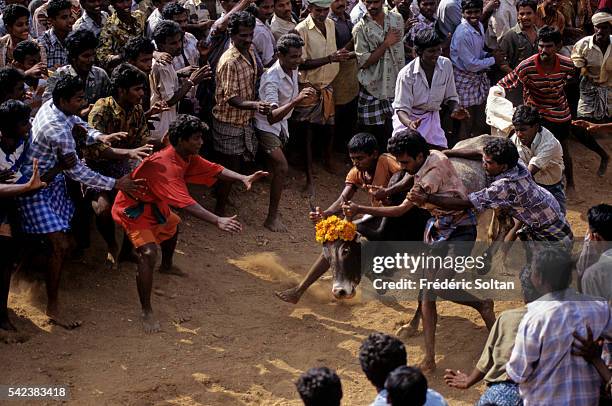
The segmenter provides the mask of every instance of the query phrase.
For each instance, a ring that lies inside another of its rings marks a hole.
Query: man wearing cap
[[[331,0],[310,0],[308,6],[309,16],[295,27],[304,42],[303,53],[304,62],[300,66],[300,88],[311,87],[316,90],[316,96],[305,100],[294,109],[292,119],[299,124],[299,131],[306,136],[306,161],[307,189],[310,193],[314,193],[312,178],[312,141],[314,125],[323,126],[327,138],[324,155],[324,163],[327,169],[331,169],[331,151],[333,143],[334,119],[335,111],[334,107],[333,92],[331,85],[339,70],[339,62],[348,60],[351,56],[350,52],[345,49],[337,50],[334,22],[328,17]]]
[[[592,18],[594,29],[594,35],[584,37],[576,43],[572,51],[571,58],[575,66],[581,70],[580,87],[580,98],[578,103],[577,118],[596,123],[609,122],[612,118],[612,13],[600,11],[594,14]],[[607,153],[603,158],[597,175],[603,176],[607,167],[608,161]],[[585,129],[573,127],[573,132],[580,131],[588,135]]]
[[[402,16],[398,13],[385,10],[383,6],[383,0],[364,0],[368,12],[357,23],[353,29],[353,35],[355,42],[355,51],[360,69],[358,73],[360,88],[358,103],[358,122],[364,131],[375,135],[380,146],[384,148],[392,130],[391,118],[393,114],[392,102],[395,95],[395,85],[398,74],[405,64],[404,48],[402,40],[404,33],[404,24]]]

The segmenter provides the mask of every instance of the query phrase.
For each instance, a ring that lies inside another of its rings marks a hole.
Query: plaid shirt
[[[253,47],[249,50],[249,61],[244,57],[237,48],[232,45],[222,56],[217,67],[216,78],[216,101],[217,105],[213,108],[213,116],[218,120],[224,123],[240,127],[249,123],[254,118],[254,111],[236,108],[229,105],[228,100],[234,97],[239,97],[245,101],[252,101],[256,100],[256,91],[255,87],[258,74],[258,66]]]
[[[523,223],[527,231],[531,235],[531,239],[538,240],[553,241],[569,239],[573,238],[571,231],[558,203],[551,193],[536,184],[528,170],[520,161],[515,167],[495,177],[491,185],[480,191],[471,193],[467,196],[478,212],[487,209],[505,209],[509,211],[510,215]]]
[[[41,49],[41,60],[47,60],[47,68],[54,70],[69,63],[67,50],[54,32],[53,28],[45,31],[43,35],[37,39],[37,41]]]
[[[519,326],[513,350],[506,369],[509,378],[518,384],[524,406],[558,405],[587,406],[598,405],[601,380],[595,368],[581,357],[570,354],[574,340],[572,333],[576,332],[584,337],[587,335],[586,326],[590,326],[595,337],[610,337],[612,333],[612,324],[611,311],[607,302],[597,300],[588,296],[579,294],[571,289],[548,293],[527,306],[528,310]]]
[[[88,133],[87,144],[93,144],[101,133],[91,127],[77,116],[67,116],[54,105],[52,101],[47,101],[40,109],[33,121],[32,132],[32,143],[26,162],[22,171],[23,175],[29,178],[32,173],[32,159],[36,157],[39,161],[39,173],[45,173],[58,164],[58,156],[77,152],[76,145],[72,132],[74,126],[79,125],[87,129]],[[113,189],[115,185],[115,179],[103,176],[90,169],[79,159],[74,167],[64,172],[68,177],[83,184],[109,190]]]
[[[146,18],[142,12],[138,11],[131,12],[132,20],[129,22],[125,22],[119,19],[116,13],[113,13],[106,21],[102,28],[99,38],[99,45],[97,51],[97,58],[100,63],[105,66],[113,55],[120,55],[125,45],[131,38],[136,37],[143,36],[145,30]]]
[[[110,94],[111,88],[110,80],[106,72],[99,67],[93,66],[89,72],[85,84],[85,97],[88,104],[94,104],[98,99],[106,97]],[[52,93],[58,81],[63,77],[69,75],[77,77],[78,75],[76,71],[71,65],[66,65],[56,70],[49,78],[43,96],[43,102],[50,100],[52,97]]]

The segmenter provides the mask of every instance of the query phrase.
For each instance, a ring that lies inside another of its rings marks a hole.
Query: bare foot
[[[116,259],[116,255],[108,251],[105,263],[107,268],[111,270],[117,270],[119,269],[118,262]]]
[[[27,334],[14,330],[0,330],[0,342],[3,342],[7,344],[11,344],[22,343],[26,342],[30,338]]]
[[[280,299],[286,302],[294,304],[297,304],[303,294],[299,291],[297,286],[293,288],[292,288],[282,291],[275,292],[275,295]]]
[[[491,330],[496,320],[496,317],[494,311],[494,302],[491,300],[487,300],[483,302],[483,304],[480,313],[484,321],[486,326],[489,331]]]
[[[48,309],[46,313],[49,318],[49,322],[56,325],[63,327],[67,329],[74,329],[82,325],[82,320],[74,319],[65,315],[61,312],[56,310],[50,310]]]
[[[174,265],[173,265],[169,267],[162,266],[158,269],[160,273],[184,277],[188,276],[188,274],[184,272],[178,267]]]
[[[411,324],[406,324],[402,326],[396,331],[396,336],[397,336],[402,339],[403,339],[415,336],[418,334],[418,324],[415,326]]]
[[[433,358],[431,359],[425,358],[421,363],[416,366],[423,372],[431,372],[435,370],[436,370],[436,363],[434,359]]]
[[[263,226],[273,232],[287,232],[288,230],[287,228],[280,219],[278,215],[272,218],[268,217],[265,221]]]
[[[600,165],[598,169],[597,174],[599,177],[603,177],[605,174],[606,173],[609,161],[609,157],[606,157],[601,159]]]
[[[144,331],[148,334],[159,332],[161,330],[160,323],[155,318],[152,310],[148,311],[143,311],[142,315],[142,319]]]

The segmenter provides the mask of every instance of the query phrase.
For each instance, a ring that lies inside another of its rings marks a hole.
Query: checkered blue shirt
[[[54,70],[69,63],[67,50],[51,28],[43,33],[44,34],[37,39],[38,44],[40,45],[44,54],[42,60],[47,60],[47,68]]]
[[[505,209],[509,211],[510,215],[520,221],[537,234],[542,234],[542,239],[549,240],[563,240],[567,237],[573,238],[570,231],[555,238],[552,232],[548,233],[547,229],[554,227],[561,229],[566,227],[569,231],[569,226],[563,214],[557,201],[551,193],[537,185],[525,165],[519,162],[515,167],[495,177],[490,186],[480,191],[471,193],[467,196],[478,212],[488,209]],[[550,239],[546,234],[551,234]]]
[[[570,354],[574,340],[572,333],[576,332],[585,338],[587,334],[586,325],[591,327],[594,337],[612,337],[612,325],[611,310],[607,302],[579,294],[572,289],[550,293],[527,305],[527,312],[519,325],[514,347],[506,369],[509,378],[518,384],[524,406],[564,405],[581,406],[592,406],[598,404],[601,380],[596,369],[582,357]]]
[[[31,147],[22,173],[29,178],[32,173],[32,159],[36,157],[39,161],[39,173],[46,173],[58,163],[58,156],[76,152],[76,144],[71,131],[76,124],[88,129],[88,144],[94,144],[97,136],[102,134],[98,131],[93,129],[85,122],[76,116],[67,116],[54,105],[51,99],[42,106],[33,121]],[[113,189],[115,185],[115,179],[101,175],[87,167],[80,159],[74,168],[63,171],[65,175],[74,180],[86,185],[107,190]]]

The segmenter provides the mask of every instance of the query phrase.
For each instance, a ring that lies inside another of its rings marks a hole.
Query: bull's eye
[[[346,247],[342,249],[342,254],[344,255],[348,255],[350,252],[350,248]]]

